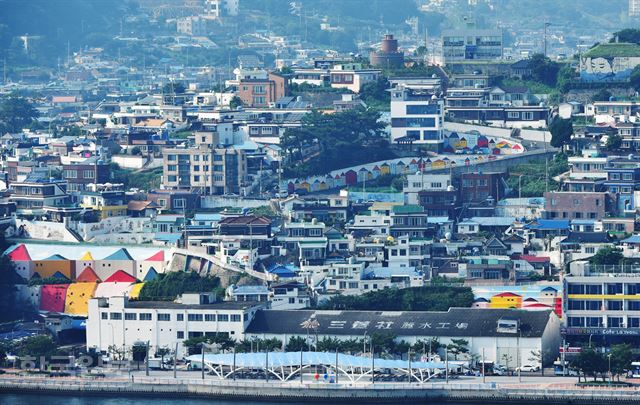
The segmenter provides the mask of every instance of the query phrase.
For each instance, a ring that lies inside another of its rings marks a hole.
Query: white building
[[[239,12],[239,0],[205,0],[205,16],[217,19],[221,17],[228,16],[237,16]]]
[[[436,93],[433,85],[407,85],[401,84],[391,90],[391,142],[409,142],[429,146],[434,150],[439,150],[443,142],[444,102]]]
[[[403,193],[405,197],[405,203],[413,205],[420,204],[419,197],[419,192],[424,191],[449,191],[452,184],[450,174],[431,174],[417,173],[415,174],[407,175],[407,179],[403,189]]]
[[[247,338],[277,338],[286,343],[293,337],[309,338],[313,341],[328,338],[344,340],[355,339],[361,341],[374,333],[387,332],[395,335],[397,342],[404,341],[411,344],[437,337],[441,345],[447,345],[454,339],[465,339],[468,343],[469,354],[458,357],[458,360],[478,358],[484,354],[485,360],[506,366],[511,370],[515,369],[518,365],[531,364],[534,353],[541,353],[544,365],[551,365],[557,357],[561,341],[560,329],[561,323],[553,311],[529,311],[509,309],[497,309],[451,308],[448,312],[350,311],[314,311],[310,310],[284,311],[271,310],[258,312],[246,331]],[[315,329],[306,328],[310,320],[315,320]]]
[[[182,341],[190,338],[222,333],[237,341],[244,339],[244,332],[256,312],[261,306],[256,303],[238,302],[225,302],[215,303],[213,294],[185,294],[176,302],[154,301],[131,301],[125,297],[95,298],[90,300],[86,331],[87,348],[96,348],[100,351],[108,352],[110,346],[127,350],[137,341],[149,342],[152,351],[157,348],[174,348],[178,343],[178,358],[182,358],[187,353]]]

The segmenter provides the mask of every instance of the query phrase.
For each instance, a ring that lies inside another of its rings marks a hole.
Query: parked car
[[[529,372],[536,372],[540,370],[540,367],[536,365],[524,365],[516,369],[516,371]]]

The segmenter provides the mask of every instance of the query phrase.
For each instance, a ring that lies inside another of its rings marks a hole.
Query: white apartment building
[[[237,16],[239,12],[239,0],[205,0],[205,16],[217,19],[224,16]]]
[[[563,308],[563,320],[567,329],[567,335],[622,336],[640,336],[640,270],[631,266],[596,266],[583,261],[571,263],[571,272],[563,279],[566,298]]]
[[[222,333],[237,341],[244,339],[244,332],[257,310],[263,306],[258,303],[244,302],[214,302],[214,294],[183,294],[181,298],[174,302],[158,301],[131,301],[126,297],[96,298],[90,300],[86,331],[87,347],[108,353],[110,346],[127,350],[137,341],[148,341],[152,352],[157,348],[178,348],[178,358],[184,357],[186,353],[183,341],[193,337],[213,335]]]
[[[424,191],[449,191],[452,184],[450,174],[431,174],[417,173],[415,174],[407,175],[407,179],[403,189],[403,193],[405,197],[405,204],[417,205],[420,204],[419,196],[419,192]]]
[[[430,146],[432,150],[439,150],[442,144],[444,136],[444,101],[436,93],[434,85],[416,85],[400,84],[391,90],[391,141],[400,143],[407,142]]]

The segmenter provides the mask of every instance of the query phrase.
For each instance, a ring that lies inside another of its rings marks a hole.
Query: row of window
[[[610,316],[606,318],[607,322],[606,328],[640,328],[640,317],[628,317],[626,325],[623,317]],[[568,317],[568,327],[604,327],[603,318],[601,317]]]
[[[567,288],[569,294],[579,294],[602,295],[603,293],[609,295],[620,294],[635,295],[640,294],[640,283],[629,283],[625,284],[623,289],[623,283],[607,283],[604,288],[602,284],[569,284]]]
[[[188,321],[193,322],[241,322],[243,318],[240,314],[187,314]],[[152,321],[152,313],[124,313],[124,319],[134,321],[138,320],[143,321]],[[113,320],[122,320],[123,313],[117,312],[110,312],[112,313],[102,312],[100,317],[104,320],[110,319]],[[171,314],[167,313],[157,313],[157,321],[171,321]],[[176,321],[184,321],[184,314],[176,314]],[[244,314],[245,322],[248,318],[248,314]]]

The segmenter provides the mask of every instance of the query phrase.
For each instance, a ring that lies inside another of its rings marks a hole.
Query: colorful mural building
[[[26,286],[20,290],[21,298],[43,312],[63,313],[78,317],[86,317],[88,313],[88,303],[91,298],[100,297],[126,296],[132,299],[138,299],[145,282],[155,279],[159,274],[165,272],[168,266],[168,252],[162,249],[152,248],[123,248],[91,247],[85,251],[70,245],[28,244],[14,245],[4,253],[14,264],[15,271],[26,280],[36,278],[49,279],[45,285]]]
[[[524,153],[525,149],[522,144],[509,140],[472,133],[459,134],[454,131],[445,136],[442,154],[428,158],[420,157],[409,157],[376,162],[332,171],[327,174],[286,180],[279,186],[291,193],[301,190],[308,192],[317,192],[326,190],[351,186],[386,175],[402,175],[413,174],[419,171],[426,171],[443,169],[460,166],[468,166],[496,159],[501,156]]]
[[[562,288],[560,284],[554,285],[545,284],[545,285],[500,286],[480,286],[472,287],[475,299],[472,306],[476,308],[496,308],[505,309],[510,308],[530,310],[545,310],[552,309],[560,318],[562,315]]]

